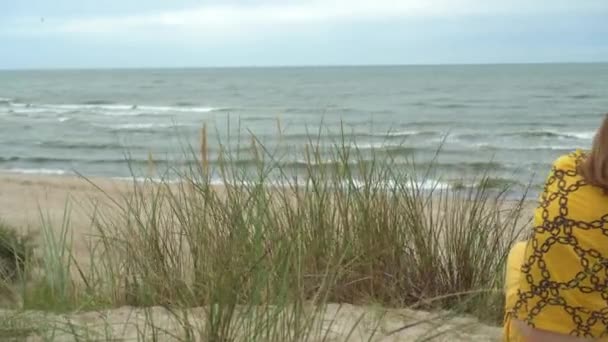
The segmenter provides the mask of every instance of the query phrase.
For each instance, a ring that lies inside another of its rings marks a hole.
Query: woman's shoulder
[[[559,157],[554,161],[553,166],[555,170],[566,171],[574,171],[578,169],[578,167],[583,161],[586,156],[586,152],[582,150],[578,149],[570,153],[563,155]]]

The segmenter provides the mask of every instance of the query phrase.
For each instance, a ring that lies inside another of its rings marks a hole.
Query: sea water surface
[[[157,167],[187,165],[189,158],[183,154],[184,146],[191,145],[198,151],[200,128],[207,122],[209,135],[209,156],[213,164],[218,157],[219,141],[234,148],[239,144],[245,152],[251,144],[250,134],[255,134],[260,142],[270,147],[280,144],[287,147],[278,159],[284,165],[297,171],[303,164],[304,145],[322,129],[322,146],[341,141],[342,132],[348,136],[347,144],[355,145],[362,151],[385,153],[405,163],[413,159],[422,167],[434,160],[440,184],[451,184],[489,169],[496,181],[540,186],[552,160],[577,148],[588,148],[604,113],[608,112],[608,64],[545,64],[539,65],[417,66],[188,69],[0,71],[0,171],[30,174],[67,174],[77,172],[89,176],[128,177],[134,171],[146,169],[151,155]],[[253,167],[253,156],[242,153],[239,166]],[[435,153],[441,144],[441,152],[435,160]]]

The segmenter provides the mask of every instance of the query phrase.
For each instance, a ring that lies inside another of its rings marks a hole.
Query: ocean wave
[[[254,117],[244,117],[240,119],[244,122],[272,122],[276,123],[279,119],[279,117],[263,116],[258,116]]]
[[[280,163],[280,167],[298,167],[302,168],[309,167],[336,167],[343,164],[344,162],[336,159],[314,160],[297,159],[292,161],[288,161]]]
[[[81,102],[86,105],[110,105],[115,104],[114,102],[106,100],[88,100],[88,101]]]
[[[523,131],[519,132],[515,132],[501,133],[497,135],[505,137],[513,137],[536,138],[567,138],[570,136],[558,132],[550,131]]]
[[[279,135],[276,128],[276,120],[272,120],[272,125],[269,123],[266,127],[272,128],[270,130],[259,134],[254,133],[256,138],[260,139],[262,141],[274,141],[280,138],[281,142],[288,142],[295,145],[307,145],[311,144],[315,146],[317,142],[326,147],[342,146],[343,143],[351,144],[353,148],[358,139],[365,140],[362,138],[386,138],[386,134],[382,134],[355,132],[346,131],[343,133],[332,131],[327,132],[323,131],[320,134],[318,130],[312,129],[308,132],[296,132],[290,133],[288,129],[283,131],[283,133]],[[247,131],[241,131],[241,138],[251,139],[251,134]]]
[[[419,148],[407,146],[390,146],[378,151],[378,152],[383,153],[385,153],[391,156],[408,156],[412,155],[417,152],[420,152],[428,150],[427,148]]]
[[[496,121],[492,123],[499,126],[504,126],[519,127],[517,126],[532,127],[570,127],[572,123],[564,122],[560,122],[538,121],[520,121],[507,120],[503,121]]]
[[[481,133],[480,133],[463,133],[455,135],[455,138],[458,140],[462,140],[466,141],[471,140],[476,140],[481,138],[485,138],[489,135]]]
[[[12,156],[8,157],[0,157],[0,163],[13,162],[17,162],[17,161],[21,162],[38,163],[50,163],[48,162],[67,163],[75,161],[69,158],[49,157],[27,157]]]
[[[355,142],[350,145],[350,147],[361,150],[366,150],[389,151],[396,152],[401,151],[412,151],[417,149],[424,150],[426,149],[422,147],[414,147],[399,143],[391,143],[387,141],[380,142],[367,142],[363,143]]]
[[[359,143],[355,142],[352,146],[354,148],[361,150],[369,150],[384,149],[392,147],[399,147],[402,145],[392,145],[386,142],[377,142],[363,143]]]
[[[282,135],[281,138],[289,141],[300,142],[307,145],[311,141],[314,145],[317,141],[332,142],[336,142],[337,144],[341,144],[343,139],[349,139],[354,136],[346,132],[345,134],[328,132],[327,133],[323,132],[319,134],[319,132],[313,129],[308,133],[293,133]],[[259,135],[258,138],[276,138],[278,135],[274,133],[271,134]],[[359,134],[355,134],[355,136],[359,136]]]
[[[526,131],[522,132],[506,133],[500,135],[503,136],[515,136],[535,138],[546,138],[569,139],[573,139],[588,140],[592,139],[595,134],[595,131],[579,132],[568,132],[550,131],[544,130],[546,131]]]
[[[339,137],[336,137],[336,142],[324,140],[317,143],[316,138],[312,136],[312,148],[314,149],[318,148],[321,153],[329,153],[344,149],[351,150],[351,152],[358,151],[363,152],[370,152],[379,154],[402,155],[410,155],[416,152],[436,152],[438,148],[437,146],[414,146],[397,143],[391,143],[387,141],[377,142],[368,142],[346,141],[344,142],[338,141]],[[240,146],[238,151],[245,152],[250,152],[253,150],[248,146]],[[298,144],[291,144],[284,147],[291,148],[298,148]],[[303,143],[308,146],[308,140]],[[270,145],[266,145],[266,147],[270,147]]]
[[[192,102],[182,101],[181,102],[177,102],[173,104],[173,106],[178,107],[196,107],[200,105]]]
[[[549,130],[529,130],[527,131],[523,131],[507,132],[495,134],[491,133],[466,133],[458,134],[454,137],[461,140],[476,140],[495,136],[513,138],[537,138],[560,139],[583,140],[591,140],[595,135],[595,131],[572,132],[568,132]]]
[[[574,95],[568,96],[569,98],[579,100],[587,99],[591,99],[598,98],[598,96],[593,94],[576,94],[578,95]]]
[[[435,105],[435,107],[445,109],[461,109],[468,108],[471,106],[469,105],[455,103],[451,103],[449,104],[441,104]]]
[[[502,163],[493,161],[484,162],[466,161],[455,163],[444,163],[440,162],[428,163],[420,163],[416,164],[416,168],[436,168],[446,170],[458,170],[462,169],[476,171],[486,171],[503,170],[508,168],[507,165]]]
[[[407,137],[416,135],[420,135],[422,132],[406,130],[404,131],[391,131],[381,134],[377,134],[380,135],[381,135],[389,137]]]
[[[99,143],[86,141],[80,142],[70,142],[58,140],[53,141],[42,141],[37,143],[36,145],[48,147],[52,148],[71,149],[92,149],[99,150],[116,149],[127,150],[126,146],[118,143],[107,142],[109,143],[97,142]],[[135,146],[129,146],[128,149],[132,150]]]
[[[438,136],[442,134],[441,132],[433,131],[427,131],[405,130],[400,131],[394,130],[383,132],[370,133],[356,134],[363,136],[379,137],[390,138],[404,138],[417,136],[418,137],[423,137]]]

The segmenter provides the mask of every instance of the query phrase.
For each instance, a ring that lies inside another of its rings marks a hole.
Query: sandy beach
[[[73,251],[78,261],[86,262],[88,254],[88,243],[93,232],[91,225],[91,213],[96,203],[107,203],[107,197],[86,180],[75,176],[37,176],[0,173],[0,220],[17,230],[25,234],[32,233],[36,242],[41,240],[40,232],[43,221],[59,234],[62,228],[66,207],[69,211],[69,226],[73,242]],[[129,182],[100,178],[90,180],[113,196],[129,191]]]

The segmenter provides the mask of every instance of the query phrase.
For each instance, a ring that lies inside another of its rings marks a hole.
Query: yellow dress
[[[516,318],[535,328],[557,333],[588,338],[608,337],[608,196],[602,189],[588,184],[576,170],[585,157],[582,152],[578,151],[557,159],[553,166],[534,216],[534,231],[529,241],[514,245],[507,262],[506,293],[506,309],[504,335],[504,341],[523,341],[512,325],[512,319]]]

